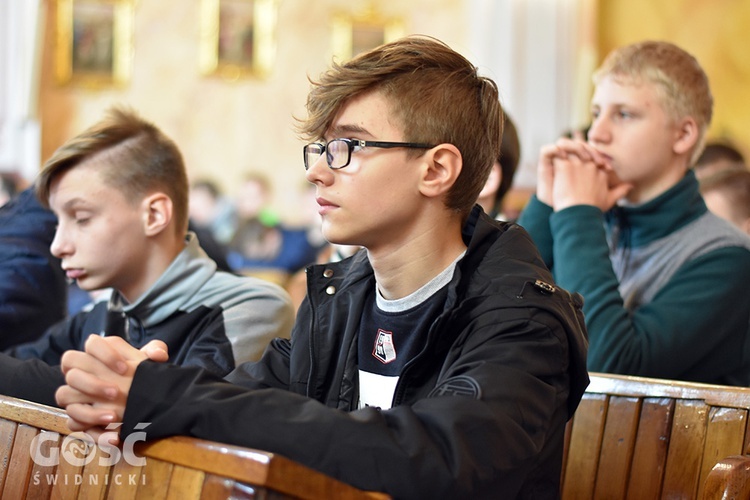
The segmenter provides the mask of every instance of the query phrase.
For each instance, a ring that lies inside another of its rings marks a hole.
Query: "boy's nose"
[[[592,122],[587,135],[588,141],[592,143],[601,143],[608,142],[611,136],[608,127],[603,118],[598,118]]]
[[[58,228],[55,233],[53,240],[50,246],[50,250],[53,256],[60,258],[70,253],[70,245],[67,240],[64,236],[62,231]]]
[[[311,183],[315,184],[317,182],[323,182],[325,177],[331,175],[332,171],[328,166],[325,153],[319,156],[309,167],[305,172],[306,180]]]

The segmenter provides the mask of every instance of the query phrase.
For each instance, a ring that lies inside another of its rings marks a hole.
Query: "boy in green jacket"
[[[588,368],[595,371],[735,385],[750,385],[750,298],[747,293],[747,278],[750,274],[750,239],[707,210],[691,166],[701,152],[712,113],[713,102],[707,77],[694,57],[672,43],[647,41],[613,50],[593,77],[596,85],[592,103],[592,121],[587,141],[564,139],[543,148],[539,159],[537,192],[518,220],[530,233],[560,285],[585,297],[584,310],[590,341]]]

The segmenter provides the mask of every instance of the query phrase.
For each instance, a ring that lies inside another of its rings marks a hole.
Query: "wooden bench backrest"
[[[0,498],[15,499],[29,498],[40,499],[55,498],[66,499],[168,499],[285,498],[317,499],[322,498],[362,499],[386,499],[387,495],[362,491],[280,456],[256,450],[179,436],[146,443],[133,443],[132,451],[126,460],[127,445],[119,457],[99,447],[89,448],[66,428],[64,412],[57,409],[0,396]]]
[[[605,499],[713,498],[718,488],[725,488],[727,481],[740,481],[732,487],[740,489],[743,498],[750,498],[750,482],[748,478],[748,412],[750,408],[750,389],[591,373],[591,382],[573,418],[567,426],[562,481],[562,500]],[[722,467],[713,468],[721,461]]]

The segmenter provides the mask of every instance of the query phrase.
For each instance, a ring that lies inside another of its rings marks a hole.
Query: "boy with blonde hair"
[[[706,209],[691,165],[700,154],[711,118],[713,101],[707,77],[694,57],[669,42],[647,41],[614,50],[593,77],[596,85],[592,101],[592,121],[587,141],[563,139],[540,150],[537,192],[518,221],[528,230],[561,286],[584,295],[584,310],[590,342],[588,368],[593,371],[750,386],[750,301],[746,292],[746,277],[750,275],[750,244],[748,239]]]
[[[39,200],[53,211],[58,221],[50,252],[60,260],[68,279],[76,280],[82,290],[114,289],[110,299],[50,327],[39,340],[11,348],[0,356],[0,393],[55,405],[54,392],[65,381],[58,365],[64,351],[84,348],[84,341],[92,333],[106,337],[117,336],[138,349],[156,338],[168,345],[172,363],[201,367],[221,377],[243,362],[258,359],[272,337],[288,336],[294,318],[290,298],[282,289],[265,282],[217,271],[216,264],[203,253],[194,234],[188,232],[188,183],[182,157],[176,145],[157,128],[129,110],[113,109],[104,119],[61,146],[46,163],[36,180],[36,192]]]
[[[501,125],[497,87],[462,56],[433,38],[411,37],[378,47],[326,72],[314,85],[307,102],[309,116],[300,129],[313,142],[303,147],[307,180],[316,186],[323,233],[333,243],[366,247],[344,261],[308,267],[308,294],[300,308],[291,340],[274,341],[259,362],[240,366],[224,383],[200,371],[144,361],[144,356],[121,342],[92,338],[85,353],[66,352],[64,364],[69,385],[59,389],[58,399],[71,417],[70,427],[82,430],[124,417],[120,438],[133,431],[137,422],[150,422],[148,438],[182,433],[276,452],[364,489],[387,492],[397,498],[558,498],[565,424],[578,403],[588,380],[585,370],[585,336],[577,298],[555,286],[526,233],[518,226],[493,220],[473,205],[500,150]],[[117,372],[117,362],[128,366]]]

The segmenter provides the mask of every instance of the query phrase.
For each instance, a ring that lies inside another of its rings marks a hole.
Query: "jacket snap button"
[[[330,269],[325,269],[323,273],[323,277],[327,278],[331,278],[332,277],[334,273],[332,269],[328,268]]]
[[[336,287],[334,286],[328,286],[325,291],[328,295],[332,295],[335,294],[336,290]]]

